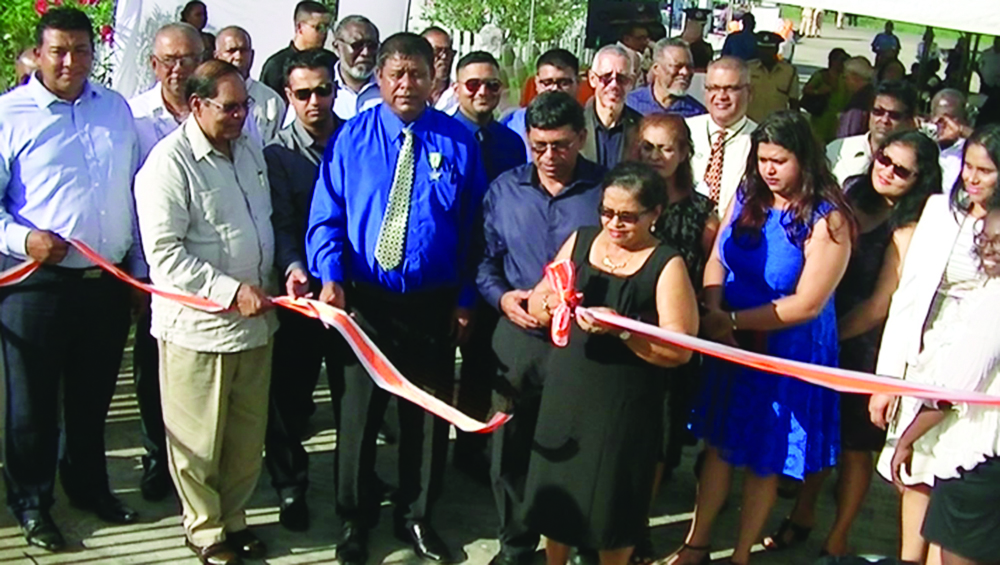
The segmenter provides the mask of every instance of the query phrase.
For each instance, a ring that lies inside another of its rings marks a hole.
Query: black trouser
[[[333,409],[339,413],[339,404],[343,389],[343,364],[345,345],[336,330],[325,328],[321,322],[282,308],[278,310],[280,326],[274,338],[274,344],[268,420],[265,444],[265,463],[273,485],[281,498],[304,496],[308,486],[308,454],[301,444],[312,410],[312,395],[317,383],[321,366],[325,359]]]
[[[62,482],[71,497],[85,499],[109,493],[104,441],[105,421],[114,392],[130,323],[129,292],[127,285],[100,271],[44,266],[23,282],[0,289],[0,336],[6,380],[6,419],[4,476],[7,489],[7,503],[15,513],[30,509],[47,510],[53,504],[53,491],[59,453],[58,411],[60,381],[64,390],[63,414],[65,443],[60,469]],[[20,261],[3,255],[0,268],[8,269]]]
[[[524,489],[540,405],[546,360],[551,347],[545,338],[527,333],[503,317],[498,324],[494,334],[493,345],[498,359],[500,376],[497,380],[494,401],[495,408],[507,412],[513,411],[514,417],[493,434],[493,453],[491,465],[491,479],[500,522],[499,538],[503,552],[513,555],[521,555],[533,552],[539,541],[539,535],[528,530],[522,521]]]
[[[473,331],[468,341],[461,347],[462,361],[459,374],[458,407],[467,414],[476,418],[485,420],[489,416],[494,377],[496,373],[496,356],[493,350],[493,336],[499,317],[498,312],[483,301],[479,299],[475,312]],[[458,431],[455,444],[455,455],[479,453],[485,451],[489,434],[469,433]]]
[[[457,291],[394,293],[354,284],[346,292],[349,308],[365,332],[402,374],[414,384],[450,402],[454,383],[454,346],[452,342],[451,327]],[[345,376],[336,454],[337,478],[337,511],[342,520],[358,520],[371,526],[377,518],[380,496],[373,487],[377,435],[391,394],[376,386],[356,357],[351,355],[346,358]],[[399,427],[398,456],[399,484],[395,500],[397,521],[429,519],[433,503],[440,493],[447,450],[448,423],[401,399],[398,408]]]
[[[151,308],[147,306],[137,318],[134,341],[133,358],[134,383],[139,411],[143,443],[146,453],[143,458],[144,469],[149,472],[160,472],[168,476],[168,469],[165,432],[162,413],[158,372],[159,360],[157,340],[150,334]]]

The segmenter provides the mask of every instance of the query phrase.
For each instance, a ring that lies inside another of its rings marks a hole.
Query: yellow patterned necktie
[[[709,198],[718,205],[721,191],[722,172],[725,146],[724,144],[726,129],[721,129],[716,134],[716,138],[712,144],[709,162],[705,175],[705,181],[709,188]]]
[[[405,249],[411,195],[414,179],[414,137],[412,131],[408,128],[402,131],[404,138],[397,161],[393,181],[375,250],[375,258],[384,270],[389,271],[401,265]]]

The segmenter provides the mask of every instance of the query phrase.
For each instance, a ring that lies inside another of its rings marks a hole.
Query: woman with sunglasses
[[[840,366],[846,369],[874,373],[885,319],[888,313],[890,299],[898,284],[904,256],[927,199],[940,191],[941,173],[936,143],[922,133],[910,130],[891,134],[876,152],[867,174],[847,179],[847,197],[858,219],[860,235],[853,248],[848,268],[835,293],[840,345]],[[869,395],[840,394],[841,444],[836,519],[823,545],[822,553],[840,556],[848,552],[848,536],[853,522],[861,508],[873,474],[873,452],[880,452],[885,442],[885,431],[871,424],[868,411]],[[830,468],[806,477],[791,513],[775,534],[763,541],[766,549],[781,550],[805,541],[814,526],[816,503]]]
[[[994,406],[966,405],[923,401],[915,417],[897,443],[891,465],[893,479],[898,485],[916,450],[932,453],[935,482],[921,532],[928,540],[940,546],[942,563],[949,565],[995,564],[1000,554],[1000,449],[1000,408]],[[991,210],[978,226],[974,240],[976,260],[986,280],[970,291],[956,309],[955,324],[949,326],[940,346],[922,366],[922,372],[931,376],[931,383],[959,390],[975,391],[1000,396],[1000,246],[1000,210]]]
[[[710,339],[783,358],[830,366],[837,366],[837,329],[833,293],[847,267],[855,230],[853,216],[804,115],[793,110],[772,113],[753,133],[744,182],[730,205],[705,270],[702,333]],[[707,357],[703,369],[703,391],[693,416],[693,432],[706,441],[706,455],[699,479],[694,519],[683,546],[668,559],[668,565],[709,564],[713,522],[726,500],[734,467],[746,467],[741,523],[732,563],[746,565],[777,495],[778,478],[784,474],[800,480],[835,464],[839,446],[838,396],[835,392],[794,378],[767,373]]]
[[[662,439],[663,396],[667,380],[661,367],[674,367],[689,361],[690,351],[645,340],[637,335],[604,326],[589,315],[579,315],[573,325],[568,346],[550,353],[525,492],[526,524],[546,537],[547,565],[565,565],[571,547],[598,550],[601,565],[625,565],[629,560],[634,547],[644,536],[656,458]],[[628,162],[614,168],[605,179],[600,211],[602,227],[584,228],[570,236],[555,259],[572,259],[576,270],[576,289],[582,292],[585,307],[626,316],[690,335],[697,334],[698,318],[696,299],[681,256],[657,239],[653,228],[664,206],[666,191],[662,178],[648,166]],[[529,312],[545,326],[559,301],[544,278],[529,297]]]
[[[878,357],[876,373],[925,383],[931,377],[923,368],[939,348],[947,329],[957,323],[955,315],[958,305],[982,282],[984,277],[972,252],[975,226],[992,209],[1000,207],[1000,192],[997,188],[1000,159],[1000,126],[991,125],[975,130],[965,144],[961,180],[950,195],[935,195],[929,199],[917,225],[907,253],[913,259],[905,261],[898,289],[893,295]],[[933,470],[934,454],[917,446],[911,464],[899,478],[901,497],[901,542],[900,559],[917,563],[940,563],[937,551],[928,552],[928,544],[920,533],[934,479]],[[891,460],[899,437],[919,411],[920,402],[906,398],[898,399],[885,395],[874,395],[869,403],[870,418],[877,426],[888,429],[888,438],[878,462],[877,471],[887,480],[892,480]]]

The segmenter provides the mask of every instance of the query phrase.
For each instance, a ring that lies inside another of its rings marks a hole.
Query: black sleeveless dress
[[[662,440],[663,402],[666,379],[663,370],[638,358],[618,336],[585,333],[573,320],[569,346],[553,350],[548,361],[548,376],[543,393],[525,492],[526,523],[533,530],[566,545],[602,550],[634,546],[646,526],[655,464]],[[600,228],[582,228],[578,233],[572,256],[576,268],[577,289],[583,292],[583,306],[607,306],[628,317],[657,324],[656,283],[666,263],[678,253],[664,244],[659,244],[643,266],[632,276],[620,277],[602,271],[589,264],[589,252]]]

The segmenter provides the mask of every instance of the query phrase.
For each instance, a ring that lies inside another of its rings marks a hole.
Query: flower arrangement
[[[82,10],[90,17],[95,29],[95,61],[93,74],[96,81],[106,82],[110,77],[110,48],[114,40],[113,24],[115,9],[115,0],[4,0],[4,6],[0,13],[0,92],[4,92],[15,85],[15,62],[22,51],[35,45],[35,27],[40,17],[50,9],[62,6],[76,7]]]

